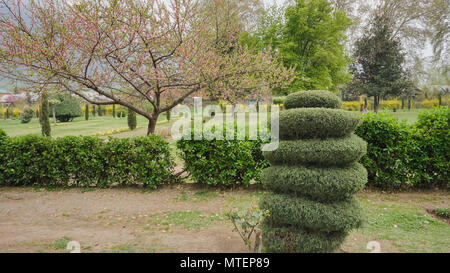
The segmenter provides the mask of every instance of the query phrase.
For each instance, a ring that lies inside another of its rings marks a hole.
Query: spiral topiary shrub
[[[264,195],[260,201],[261,209],[270,210],[270,216],[266,217],[262,226],[263,234],[263,245],[268,252],[332,252],[338,248],[351,230],[360,227],[363,221],[362,209],[353,195],[364,187],[367,181],[367,170],[357,162],[367,152],[366,142],[352,133],[358,124],[360,116],[341,109],[341,100],[334,94],[324,91],[303,91],[288,95],[284,104],[287,110],[280,113],[280,142],[277,150],[263,153],[272,166],[262,171],[261,179],[262,184],[274,193]]]
[[[341,99],[332,93],[327,91],[317,90],[312,90],[310,91],[302,91],[291,94],[285,98],[284,105],[285,109],[300,108],[323,108],[342,109],[342,103]]]

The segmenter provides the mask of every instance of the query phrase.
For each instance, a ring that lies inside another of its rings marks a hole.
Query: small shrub
[[[401,108],[401,103],[398,99],[394,99],[392,100],[381,100],[380,103],[380,108],[383,109],[395,110]]]
[[[132,130],[136,129],[137,123],[136,116],[136,112],[132,111],[134,110],[128,109],[128,126],[130,130]]]
[[[342,101],[336,95],[332,93],[327,91],[317,90],[313,90],[311,91],[302,91],[291,94],[285,99],[284,105],[286,109],[297,108],[325,108],[342,109]]]
[[[434,108],[439,106],[439,100],[437,99],[428,100],[430,99],[426,99],[421,102],[422,106],[423,106],[427,108]]]
[[[30,108],[26,108],[22,114],[21,123],[29,123],[33,117],[34,115],[34,111]]]
[[[450,210],[447,208],[437,208],[432,211],[438,216],[445,218],[450,218]]]
[[[119,109],[117,112],[116,116],[120,118],[122,117],[126,117],[127,115],[127,111],[123,109]]]
[[[8,138],[7,134],[6,133],[3,129],[0,129],[0,146],[2,142],[2,141]]]
[[[273,100],[273,104],[277,104],[277,105],[281,104],[285,104],[284,103],[286,99],[286,97],[274,97]]]
[[[194,181],[211,186],[215,186],[234,187],[240,185],[248,186],[252,180],[259,182],[260,173],[262,169],[268,166],[267,160],[266,162],[262,156],[261,149],[262,140],[209,140],[205,139],[199,140],[188,140],[183,138],[177,142],[177,147],[184,162],[186,171],[189,171]]]
[[[78,101],[74,98],[70,96],[66,96],[60,95],[57,99],[61,102],[55,105],[55,111],[56,119],[61,122],[67,122],[72,120],[76,117],[78,117],[82,116],[82,110]]]

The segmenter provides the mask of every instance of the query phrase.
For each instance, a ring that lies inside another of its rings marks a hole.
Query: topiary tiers
[[[264,247],[271,252],[303,253],[311,253],[330,252],[339,247],[344,241],[348,233],[346,232],[335,232],[327,233],[310,231],[292,226],[281,226],[269,225],[266,223],[262,223],[262,229],[264,234],[263,239]]]
[[[329,232],[338,231],[348,231],[361,225],[362,219],[361,208],[354,198],[349,200],[326,203],[317,202],[304,197],[286,194],[266,194],[261,199],[261,206],[270,211],[270,216],[267,217],[267,223],[284,224],[289,224],[317,231]]]
[[[300,108],[323,108],[342,109],[342,101],[334,94],[330,92],[326,91],[316,90],[310,91],[302,91],[291,94],[285,98],[284,105],[285,109]]]
[[[279,119],[279,135],[281,140],[313,138],[340,137],[349,135],[356,127],[360,119],[359,116],[349,111],[323,108],[301,108],[297,109],[292,109],[280,112]]]
[[[303,164],[325,166],[343,166],[359,160],[366,152],[367,146],[366,142],[357,136],[353,134],[347,137],[338,138],[318,139],[292,140],[279,141],[279,148],[274,151],[263,152],[264,157],[271,163],[276,165],[285,164]]]
[[[364,140],[351,133],[358,124],[358,116],[341,110],[341,100],[332,93],[321,91],[308,91],[291,94],[287,97],[284,105],[288,110],[280,113],[280,140],[278,150],[262,153],[273,166],[263,171],[262,181],[266,188],[271,189],[273,193],[262,197],[259,204],[262,209],[270,211],[270,216],[266,217],[262,226],[264,247],[270,252],[327,252],[335,250],[344,240],[350,230],[360,227],[363,221],[363,212],[353,194],[362,189],[367,181],[367,172],[362,165],[356,162],[366,153],[367,146]]]
[[[321,201],[344,200],[349,198],[357,192],[363,189],[367,180],[367,172],[363,165],[358,163],[354,163],[344,167],[319,167],[291,166],[272,166],[263,170],[261,180],[264,187],[275,192],[284,193],[297,193],[308,197],[314,200]]]

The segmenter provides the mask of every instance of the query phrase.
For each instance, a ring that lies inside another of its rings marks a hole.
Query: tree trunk
[[[56,118],[55,103],[54,105],[53,103],[52,108],[53,122],[55,126],[57,125]]]
[[[411,108],[411,99],[408,99],[408,110],[412,109]]]
[[[155,117],[154,117],[150,119],[149,120],[148,126],[147,135],[154,134],[155,132],[156,127],[156,123],[158,116],[157,116]]]
[[[379,100],[380,100],[379,96],[374,96],[374,112],[377,113],[378,113],[379,105]]]
[[[402,97],[401,104],[401,108],[403,111],[405,103],[405,99],[403,98]]]

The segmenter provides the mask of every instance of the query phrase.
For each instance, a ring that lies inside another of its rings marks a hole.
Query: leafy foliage
[[[78,100],[71,96],[63,95],[59,95],[58,97],[59,103],[55,105],[55,109],[56,119],[61,122],[67,122],[73,120],[73,118],[82,116],[82,110],[78,101]]]
[[[227,214],[234,226],[234,230],[232,231],[237,231],[244,242],[248,246],[250,251],[257,252],[261,242],[260,240],[261,234],[260,230],[257,228],[264,218],[269,216],[270,214],[269,210],[261,210],[255,206],[254,207],[248,208],[244,210],[239,211],[235,209],[231,211]],[[255,234],[254,246],[252,248],[252,243],[251,238],[252,234]]]
[[[417,123],[411,127],[405,121],[401,121],[387,114],[378,114],[370,113],[363,116],[362,121],[356,129],[356,133],[368,142],[367,155],[362,158],[361,163],[368,169],[369,184],[386,189],[401,189],[415,187],[429,187],[433,185],[445,187],[449,187],[448,180],[450,166],[449,125],[450,112],[448,108],[443,107],[437,110],[428,110],[420,113]]]
[[[373,20],[370,30],[365,33],[356,43],[356,47],[354,57],[356,61],[352,64],[353,74],[353,79],[347,89],[370,96],[374,96],[374,108],[377,113],[380,99],[390,95],[399,95],[407,89],[411,89],[411,83],[408,76],[403,68],[404,58],[400,41],[393,37],[393,30],[387,19],[381,16],[376,16]]]
[[[128,123],[128,127],[132,130],[136,129],[137,123],[136,112],[130,109],[128,109],[128,117],[127,119]]]
[[[234,187],[240,185],[248,186],[252,180],[259,182],[260,173],[262,169],[268,166],[268,162],[263,158],[261,150],[262,140],[248,140],[248,137],[244,140],[209,140],[205,139],[199,140],[189,140],[183,138],[177,142],[177,147],[180,151],[180,155],[184,162],[185,168],[191,175],[194,181],[212,186]]]
[[[26,108],[23,112],[21,116],[21,123],[29,123],[33,117],[34,115],[34,111],[30,108]]]
[[[415,161],[419,163],[420,169],[424,171],[426,175],[422,174],[422,186],[426,186],[429,184],[439,185],[445,187],[450,187],[449,176],[450,178],[450,109],[447,107],[442,107],[438,109],[424,111],[419,114],[418,119],[413,129],[414,140],[413,144],[417,144],[417,148],[413,150],[419,153],[415,155]]]
[[[92,137],[77,137],[71,136],[60,138],[54,140],[50,138],[29,135],[22,137],[7,138],[0,143],[0,185],[22,186],[27,185],[77,187],[106,187],[132,185],[140,185],[147,187],[155,188],[159,185],[174,181],[171,172],[174,166],[168,145],[161,137],[155,136],[118,139],[111,138],[106,142],[98,138]]]

